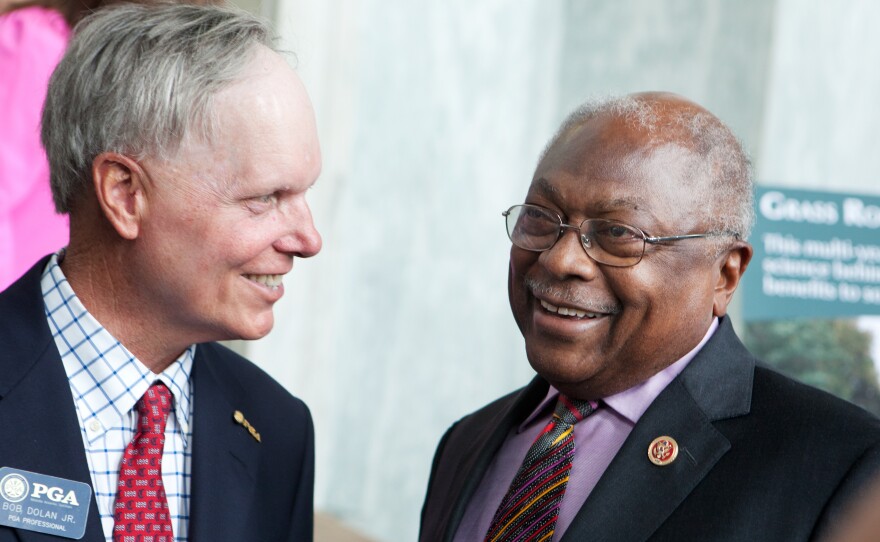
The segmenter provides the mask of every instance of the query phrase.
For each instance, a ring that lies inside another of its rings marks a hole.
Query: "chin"
[[[584,358],[582,354],[578,355],[563,351],[549,352],[545,351],[535,352],[527,350],[528,360],[533,369],[542,377],[557,386],[566,384],[575,385],[589,381],[602,367],[594,359]]]
[[[255,318],[248,326],[239,326],[233,329],[237,339],[244,340],[256,340],[265,337],[274,328],[274,319],[271,312],[268,317],[263,316]]]

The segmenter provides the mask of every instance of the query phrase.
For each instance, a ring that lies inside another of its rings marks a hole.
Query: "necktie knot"
[[[136,405],[138,416],[138,431],[142,434],[164,434],[168,416],[171,410],[173,396],[169,389],[161,382],[158,381],[151,385]]]
[[[560,394],[551,420],[539,435],[528,452],[525,462],[530,463],[543,454],[549,449],[558,446],[568,440],[573,440],[573,426],[595,410],[594,404],[588,401],[574,400]]]
[[[573,425],[582,420],[594,411],[595,408],[591,402],[587,401],[571,399],[563,395],[560,395],[554,411],[553,418],[560,421],[566,425]]]

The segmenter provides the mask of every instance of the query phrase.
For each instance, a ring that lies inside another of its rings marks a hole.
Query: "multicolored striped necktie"
[[[595,406],[587,401],[572,400],[560,394],[552,419],[540,434],[528,452],[509,489],[495,514],[484,542],[538,542],[550,540],[554,533],[560,504],[568,481],[575,449],[573,428],[575,423],[583,419],[594,411]]]

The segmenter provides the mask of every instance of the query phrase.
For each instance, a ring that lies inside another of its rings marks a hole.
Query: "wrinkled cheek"
[[[523,268],[516,266],[512,255],[510,263],[508,275],[508,290],[510,306],[517,325],[523,333],[526,332],[528,316],[528,291],[525,285],[524,276],[518,271]]]

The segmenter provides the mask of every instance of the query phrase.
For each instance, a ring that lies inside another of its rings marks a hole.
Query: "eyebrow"
[[[646,207],[645,199],[636,197],[620,197],[605,201],[598,202],[594,204],[595,210],[599,212],[609,212],[622,209],[631,209],[635,210]],[[541,177],[534,181],[534,185],[535,189],[544,194],[558,198],[563,200],[563,196],[559,189],[544,177]]]
[[[536,189],[546,195],[550,195],[562,198],[562,195],[558,188],[552,184],[544,177],[540,177],[533,183]]]
[[[636,210],[645,207],[644,200],[641,198],[616,198],[611,200],[602,202],[597,202],[594,206],[599,212],[608,212],[622,209],[629,209]]]

